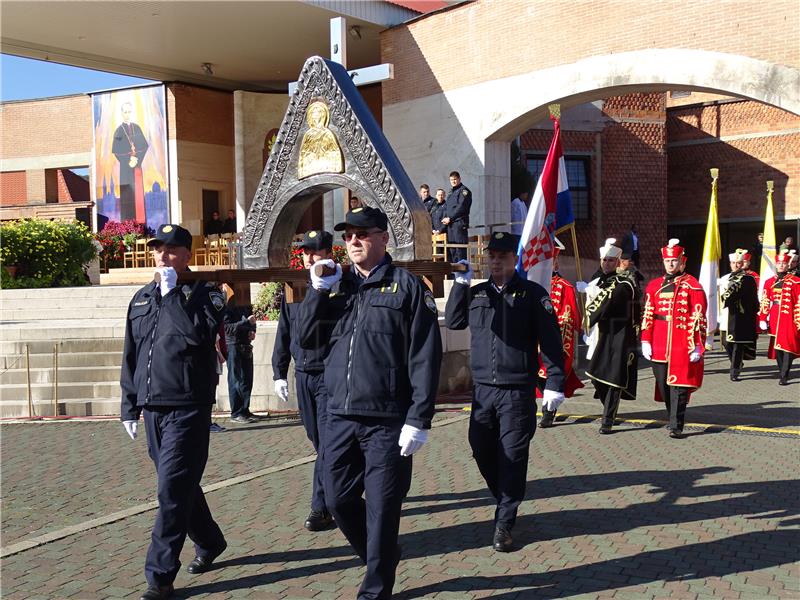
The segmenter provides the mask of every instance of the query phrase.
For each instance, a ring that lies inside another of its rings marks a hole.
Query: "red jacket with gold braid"
[[[707,325],[706,318],[707,300],[705,292],[697,279],[688,274],[681,274],[669,283],[664,275],[648,283],[645,294],[645,302],[641,332],[641,340],[650,344],[652,348],[652,362],[668,362],[667,385],[686,387],[697,389],[702,385],[704,365],[703,355]],[[701,359],[695,363],[689,362],[689,355],[696,347],[700,347]],[[656,401],[662,401],[658,396],[658,391],[656,386]]]
[[[578,341],[578,336],[581,330],[581,316],[578,308],[576,292],[574,286],[558,274],[554,274],[551,280],[551,300],[557,319],[561,333],[564,355],[565,380],[564,389],[565,397],[571,397],[577,389],[585,387],[573,369],[573,362]],[[542,379],[546,378],[546,370],[540,361],[540,367],[538,375]]]
[[[759,321],[768,321],[768,334],[775,339],[771,340],[769,357],[774,358],[773,348],[791,353],[800,356],[800,278],[792,274],[786,274],[780,281],[775,277],[771,277],[765,282],[759,314]]]

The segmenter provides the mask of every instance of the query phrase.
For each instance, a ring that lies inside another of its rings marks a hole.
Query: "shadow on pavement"
[[[641,553],[635,556],[588,563],[583,565],[540,573],[515,574],[512,581],[508,576],[482,577],[478,576],[454,578],[434,584],[404,591],[394,596],[398,600],[428,597],[440,592],[460,592],[514,588],[511,592],[491,596],[508,600],[521,597],[520,592],[537,596],[559,597],[576,593],[589,594],[659,581],[680,581],[718,577],[745,571],[754,571],[794,562],[800,559],[800,552],[796,543],[796,530],[778,530],[778,531],[745,533],[710,542],[690,544],[674,548]]]
[[[722,404],[694,405],[690,402],[687,409],[686,416],[687,423],[698,422],[706,422],[718,425],[731,425],[765,427],[787,427],[800,425],[800,407],[788,401],[774,400],[759,401],[755,400],[748,404]],[[623,412],[623,406],[616,417],[624,419],[667,420],[666,409],[632,412]],[[776,391],[786,388],[779,388],[776,383]]]

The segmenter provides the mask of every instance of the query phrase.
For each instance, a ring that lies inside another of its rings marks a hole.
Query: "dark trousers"
[[[731,342],[727,342],[725,349],[731,362],[731,374],[737,373],[742,370],[743,365],[745,350],[749,343]]]
[[[224,536],[212,516],[200,485],[208,454],[211,405],[199,406],[146,408],[143,413],[147,437],[148,452],[155,465],[158,478],[158,509],[145,564],[145,575],[149,585],[165,585],[173,582],[181,565],[179,558],[187,534],[194,543],[197,556],[213,559],[225,545]]]
[[[401,457],[398,442],[403,420],[372,417],[350,417],[328,414],[325,426],[324,443],[324,483],[327,506],[337,525],[366,566],[366,573],[358,594],[358,600],[391,598],[399,556],[398,535],[402,503],[410,488],[412,469],[412,457]]]
[[[227,366],[228,374],[227,373],[231,417],[246,416],[250,414],[249,409],[253,384],[253,355],[252,345],[232,344],[228,346]]]
[[[667,385],[666,380],[667,379],[668,367],[667,363],[651,362],[652,367],[655,379],[655,383],[661,396],[664,400],[669,417],[669,428],[675,430],[682,431],[685,421],[685,413],[689,398],[689,388]]]
[[[779,369],[780,377],[783,378],[788,379],[792,363],[795,355],[785,351],[777,350],[775,351],[776,359]]]
[[[308,437],[317,453],[317,457],[315,462],[312,489],[311,510],[323,512],[327,510],[322,477],[324,460],[323,458],[324,450],[323,438],[327,412],[327,393],[322,372],[314,373],[307,373],[295,370],[296,386],[300,416]]]
[[[468,244],[468,235],[466,226],[459,222],[447,227],[447,244]],[[454,263],[467,258],[467,248],[448,248],[448,261]]]
[[[615,420],[619,405],[622,389],[594,380],[593,382],[596,389],[596,397],[598,397],[603,405],[602,425],[613,425]]]
[[[527,470],[530,442],[536,430],[536,403],[534,387],[499,387],[475,383],[468,436],[474,459],[489,489],[496,500],[495,523],[510,529],[514,525],[518,508],[524,498],[527,481]]]

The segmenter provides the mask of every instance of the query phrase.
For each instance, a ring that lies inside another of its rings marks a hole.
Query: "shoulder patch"
[[[462,189],[462,195],[466,197],[469,193],[468,190],[464,189],[463,191]]]
[[[541,296],[540,301],[544,309],[550,314],[554,314],[554,310],[550,297],[546,295],[542,297]]]
[[[435,300],[432,293],[429,291],[424,292],[424,301],[426,305],[433,313],[433,314],[438,316],[438,311]]]
[[[212,304],[217,311],[221,311],[225,306],[225,297],[223,293],[219,291],[209,291],[209,297]]]

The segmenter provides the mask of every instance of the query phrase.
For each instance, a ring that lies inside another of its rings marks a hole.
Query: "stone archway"
[[[305,211],[319,194],[340,187],[352,188],[367,204],[384,210],[389,218],[390,248],[395,259],[405,261],[430,259],[431,251],[429,217],[417,196],[415,188],[357,89],[342,66],[318,57],[311,57],[304,65],[255,195],[244,229],[244,257],[246,268],[259,268],[283,265],[296,228]]]

